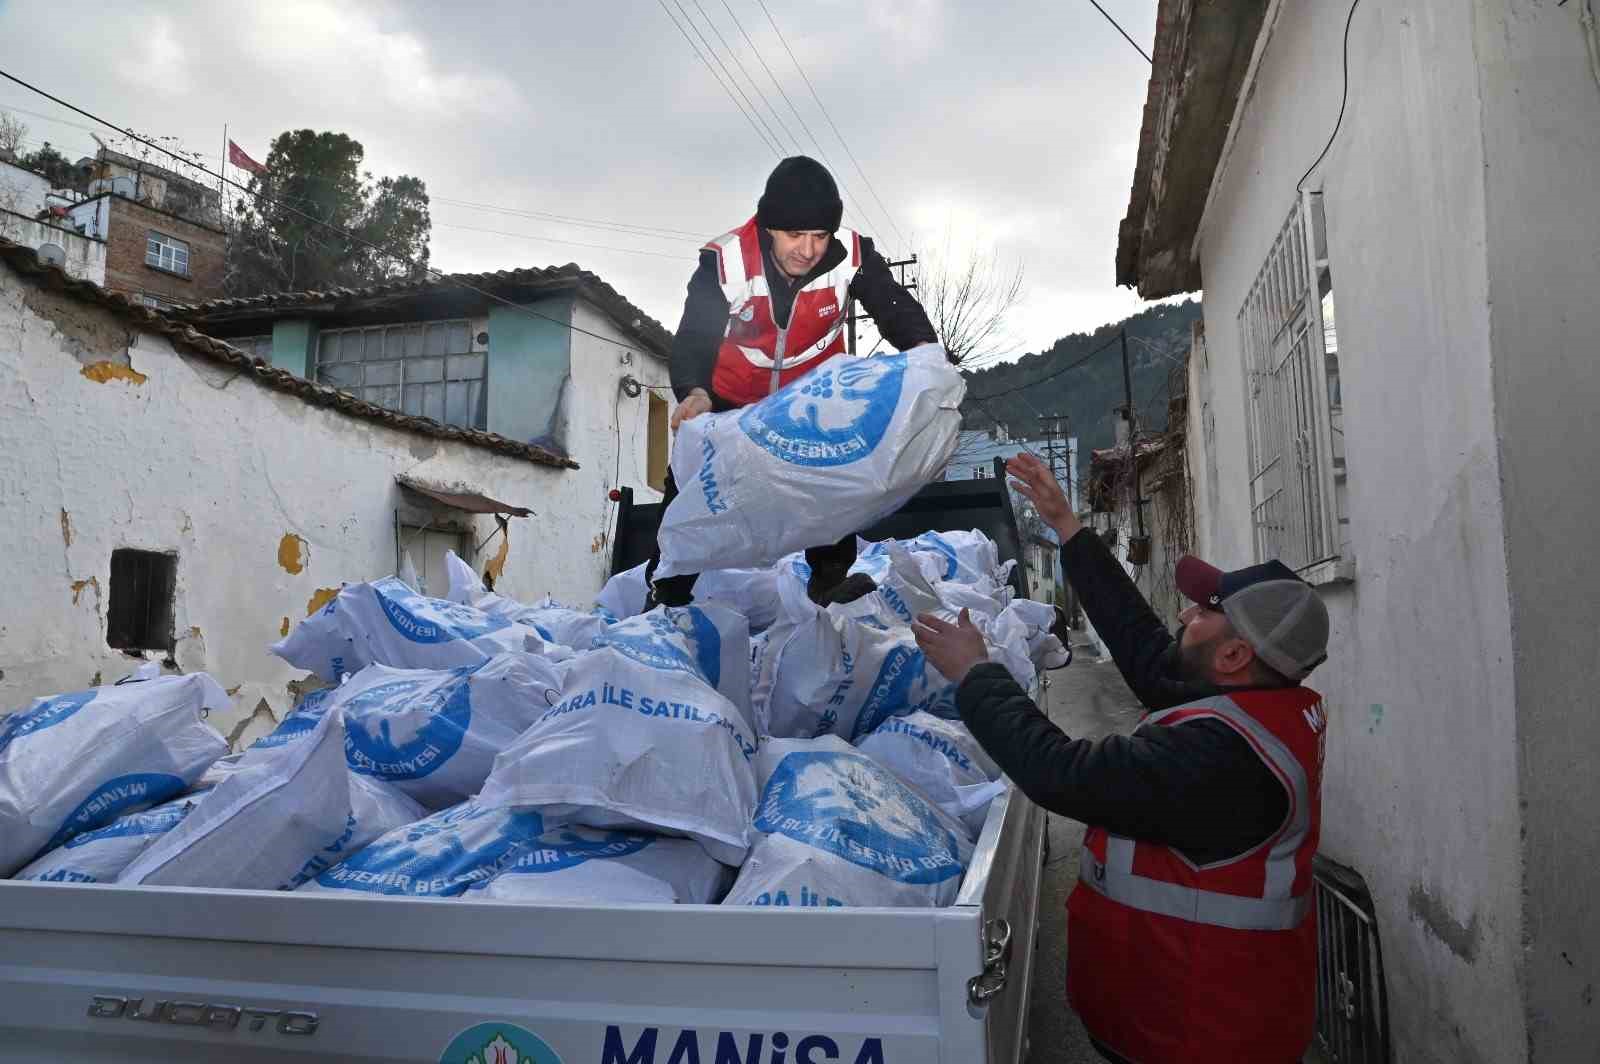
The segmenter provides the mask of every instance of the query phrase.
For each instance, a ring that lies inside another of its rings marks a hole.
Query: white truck
[[[1044,814],[1013,788],[993,802],[955,905],[935,910],[623,905],[541,906],[435,899],[0,881],[0,1061],[72,1060],[133,1062],[337,1060],[549,1064],[1013,1064],[1023,1059],[1044,836]],[[933,485],[869,535],[907,536],[931,529],[982,528],[1000,544],[1003,558],[1018,556],[1016,532],[1002,474],[998,479]],[[619,516],[617,570],[634,563],[656,514],[625,503]]]

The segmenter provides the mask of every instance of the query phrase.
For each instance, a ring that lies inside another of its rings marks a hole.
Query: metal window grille
[[[474,350],[468,321],[457,320],[322,331],[319,337],[316,380],[352,393],[379,406],[466,428],[484,429],[487,423],[486,352]]]
[[[147,235],[147,249],[145,261],[148,265],[170,272],[186,276],[189,272],[189,247],[187,243],[156,231],[149,231]]]
[[[1337,392],[1337,369],[1324,345],[1332,322],[1323,323],[1319,280],[1328,274],[1319,193],[1307,193],[1295,203],[1239,313],[1238,322],[1244,353],[1250,417],[1251,502],[1258,557],[1277,557],[1298,570],[1338,556],[1339,542],[1330,417],[1330,387]]]
[[[1355,871],[1318,856],[1314,857],[1314,895],[1318,931],[1316,1037],[1319,1048],[1335,1064],[1389,1064],[1391,1057],[1389,1022],[1381,948],[1373,905],[1364,881]]]
[[[173,611],[177,559],[175,555],[130,549],[119,549],[112,552],[107,630],[107,643],[112,648],[128,650],[171,650],[174,644]]]

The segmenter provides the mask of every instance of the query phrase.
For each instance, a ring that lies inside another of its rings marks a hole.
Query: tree
[[[1009,345],[1004,329],[1005,319],[1022,298],[1024,269],[1020,263],[1013,269],[1007,268],[993,252],[975,251],[959,261],[951,255],[947,238],[944,252],[936,257],[931,268],[922,275],[923,305],[952,360],[966,369],[990,363],[1006,352]]]
[[[46,177],[54,188],[75,188],[80,178],[71,162],[46,141],[40,148],[31,153],[19,157],[17,163],[20,167],[33,171]]]
[[[371,173],[362,171],[363,145],[344,134],[304,129],[282,133],[273,142],[265,163],[267,172],[251,177],[249,195],[239,200],[235,228],[230,238],[227,286],[232,295],[252,295],[278,291],[366,285],[425,274],[431,225],[426,188],[421,178],[403,176],[375,181]],[[395,254],[373,250],[370,243]]]
[[[30,128],[10,112],[0,112],[0,155],[8,155],[14,157],[20,154]]]

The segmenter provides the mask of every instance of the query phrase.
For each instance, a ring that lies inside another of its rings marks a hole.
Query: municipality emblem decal
[[[477,609],[448,601],[420,595],[399,580],[386,578],[372,583],[371,588],[383,613],[397,632],[412,642],[423,644],[436,644],[460,640],[470,640],[508,626],[510,621],[490,616]]]
[[[433,677],[380,684],[349,698],[343,708],[347,760],[352,770],[385,779],[420,779],[432,773],[458,751],[470,725],[472,715],[469,676],[475,669],[454,669],[452,677],[442,682]]]
[[[441,1064],[562,1064],[560,1056],[536,1034],[516,1024],[492,1022],[478,1024],[458,1034],[439,1058]]]
[[[748,437],[777,457],[796,466],[823,467],[844,465],[866,458],[883,440],[901,396],[907,360],[904,354],[861,358],[837,356],[742,412],[739,425]]]
[[[613,625],[595,639],[594,648],[610,647],[647,666],[697,675],[714,688],[721,682],[721,639],[714,622],[698,607],[670,607],[664,606]]]

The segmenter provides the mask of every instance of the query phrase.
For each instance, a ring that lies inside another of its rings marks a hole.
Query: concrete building
[[[1321,849],[1366,879],[1381,939],[1395,1054],[1399,1062],[1590,1060],[1600,1044],[1600,853],[1593,822],[1600,795],[1600,736],[1591,719],[1598,571],[1587,562],[1600,505],[1571,475],[1600,461],[1600,444],[1582,429],[1600,403],[1600,257],[1600,52],[1590,3],[1548,0],[1367,2],[1162,0],[1132,199],[1117,253],[1118,280],[1151,299],[1204,288],[1204,331],[1190,359],[1188,442],[1198,553],[1228,568],[1279,555],[1320,588],[1334,621],[1329,661],[1312,677],[1329,710]]]
[[[0,237],[57,258],[63,269],[71,276],[104,285],[107,247],[104,240],[87,236],[64,224],[69,195],[76,202],[76,195],[65,190],[53,190],[47,178],[0,158]]]
[[[265,650],[344,583],[415,569],[436,593],[446,547],[495,577],[497,590],[529,602],[547,594],[586,607],[607,575],[613,507],[606,494],[619,478],[650,494],[653,428],[668,415],[661,331],[652,321],[615,320],[627,303],[587,274],[549,298],[571,314],[553,321],[492,313],[472,326],[490,331],[488,421],[518,436],[389,409],[309,379],[39,262],[33,251],[0,241],[0,532],[10,547],[0,555],[0,576],[13,604],[0,630],[0,709],[14,709],[33,697],[120,679],[140,657],[214,674],[236,696],[236,709],[216,721],[238,743],[259,735],[293,703],[289,687],[302,676]],[[542,394],[529,386],[559,358],[571,360],[556,406],[566,418],[563,450],[528,442],[526,410],[504,408],[506,400],[536,406]],[[453,338],[457,312],[443,286],[390,295],[389,308]],[[316,336],[315,309],[307,297],[282,335]],[[329,328],[322,337],[363,335]]]

